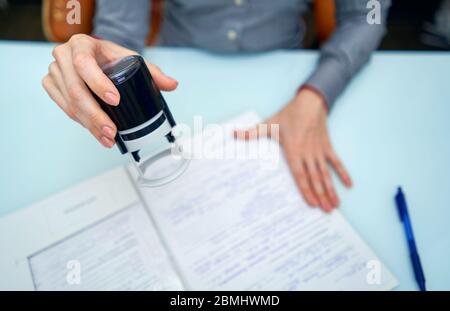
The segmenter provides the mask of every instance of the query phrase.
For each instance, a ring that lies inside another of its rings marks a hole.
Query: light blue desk
[[[398,184],[404,186],[429,289],[450,291],[450,53],[377,53],[370,63],[350,86],[340,99],[330,117],[330,131],[335,147],[347,166],[356,184],[350,192],[338,184],[338,190],[342,200],[342,211],[356,229],[399,279],[401,290],[415,290],[416,286],[411,268],[404,234],[392,199]],[[46,95],[40,83],[51,60],[51,44],[0,42],[0,133],[1,137],[0,160],[0,215],[5,215],[128,160],[116,150],[105,150],[83,129],[69,120]],[[279,51],[263,54],[239,56],[213,55],[188,49],[159,49],[146,50],[146,56],[180,81],[178,91],[165,95],[177,120],[192,123],[192,115],[203,115],[208,123],[225,120],[253,108],[265,118],[276,111],[289,100],[298,86],[312,70],[317,57],[315,52]]]

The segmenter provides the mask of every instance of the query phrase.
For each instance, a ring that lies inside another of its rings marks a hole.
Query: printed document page
[[[142,205],[138,203],[106,218],[36,253],[29,256],[29,263],[36,290],[165,290],[182,289],[181,284],[168,262],[157,236]],[[65,278],[60,277],[65,274]]]
[[[172,265],[169,256],[161,243],[148,214],[141,202],[124,168],[117,168],[23,210],[1,219],[0,226],[0,289],[55,290],[182,290],[183,286]]]
[[[139,188],[175,260],[187,287],[196,290],[391,290],[397,283],[396,279],[362,240],[338,211],[326,215],[321,209],[308,207],[296,188],[284,159],[280,155],[278,165],[274,166],[257,159],[232,159],[226,160],[202,159],[192,160],[187,171],[175,181],[161,188]],[[231,148],[250,151],[257,143],[236,142],[230,137],[222,146],[226,152]],[[250,124],[258,121],[256,114],[246,114],[233,123]],[[261,139],[259,143],[266,144],[267,150],[274,147],[279,151],[278,145],[270,140]],[[212,147],[221,145],[213,135],[205,135],[212,139],[207,144]]]

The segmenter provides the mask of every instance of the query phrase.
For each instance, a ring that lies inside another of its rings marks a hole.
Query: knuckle
[[[310,200],[312,196],[312,194],[309,190],[301,189],[301,191],[304,197],[308,200]]]
[[[302,183],[302,184],[299,185],[299,187],[302,193],[308,196],[311,196],[312,194],[311,189],[306,185]]]
[[[49,82],[50,77],[47,75],[46,75],[42,78],[41,83],[42,87],[47,90],[49,86],[49,84],[50,80]]]
[[[330,155],[334,154],[334,150],[332,146],[329,144],[328,144],[324,147],[325,153],[325,154]]]
[[[73,62],[74,65],[77,70],[82,70],[87,64],[89,57],[89,55],[84,53],[76,53],[78,54],[74,55]]]
[[[82,114],[82,112],[81,108],[77,105],[72,104],[71,106],[70,104],[70,108],[69,108],[72,113],[73,116],[77,118],[80,118]]]
[[[324,181],[324,185],[327,190],[333,190],[334,188],[332,183],[330,179],[325,179]]]
[[[322,182],[321,178],[317,176],[315,176],[317,177],[311,180],[311,181],[313,185],[313,188],[317,190],[319,190],[323,189]]]
[[[63,55],[64,51],[63,53],[64,48],[64,44],[61,44],[57,46],[52,50],[52,56],[56,59],[60,58]]]
[[[75,121],[77,120],[77,114],[75,110],[76,109],[71,108],[67,108],[66,111],[65,110],[67,116],[71,119]]]
[[[328,167],[322,166],[320,168],[321,175],[322,174],[325,179],[329,179],[330,178],[330,174],[327,168]]]
[[[313,166],[315,162],[315,156],[312,152],[308,151],[305,151],[303,155],[303,159],[306,165],[309,166]]]
[[[333,150],[331,153],[331,157],[337,162],[339,161],[339,158]]]
[[[51,76],[54,76],[56,73],[57,66],[56,62],[51,62],[53,63],[50,63],[48,67],[48,71]]]
[[[83,125],[90,133],[90,134],[98,140],[101,138],[98,131],[94,128],[90,126],[87,126]]]
[[[297,177],[301,180],[306,180],[307,175],[306,174],[305,170],[300,167],[299,167],[295,173]]]
[[[314,149],[313,147],[313,151],[312,153],[314,158],[317,159],[321,158],[322,157],[324,153],[323,149],[322,149],[319,147],[315,147]]]
[[[311,179],[315,181],[319,179],[319,174],[315,171],[311,172],[310,171],[310,175]]]
[[[325,198],[323,188],[321,186],[317,185],[316,184],[315,191],[316,193],[319,198],[323,199]]]
[[[296,175],[298,179],[304,181],[302,180],[306,180],[306,174],[302,171],[300,171],[296,173]]]
[[[336,194],[336,193],[333,186],[331,184],[327,184],[326,187],[327,187],[327,191],[333,196],[337,195]]]
[[[331,155],[327,155],[329,156],[327,157],[329,161],[332,165],[332,166],[336,167],[336,166],[338,162],[336,157],[332,154]]]
[[[319,161],[317,165],[317,169],[320,174],[324,174],[326,171],[326,167]]]
[[[292,173],[298,178],[302,179],[305,175],[305,174],[303,170],[299,164],[296,164],[291,166]]]
[[[80,100],[81,97],[80,96],[82,89],[80,85],[75,83],[74,83],[67,85],[67,93],[70,99],[74,101],[76,101]]]
[[[309,187],[309,183],[307,179],[305,178],[297,178],[297,182],[296,182],[301,189],[308,189]]]
[[[85,41],[90,39],[91,37],[85,34],[78,33],[80,34],[76,34],[72,35],[69,41],[69,42],[74,43],[79,43],[81,41]]]
[[[88,121],[89,119],[89,123],[93,125],[97,125],[101,124],[102,118],[102,114],[98,111],[95,109],[87,109],[89,110],[85,112],[85,116]]]
[[[344,169],[342,164],[339,158],[336,158],[333,163],[337,170],[343,171]]]
[[[327,153],[328,158],[333,162],[335,163],[339,162],[339,160],[337,156],[333,150],[329,150]]]

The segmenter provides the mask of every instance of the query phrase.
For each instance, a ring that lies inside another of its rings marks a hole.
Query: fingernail
[[[352,180],[350,178],[346,178],[345,182],[347,187],[352,187]]]
[[[175,78],[168,76],[167,77],[178,84],[178,82]]]
[[[329,203],[324,201],[325,200],[320,200],[320,203],[319,203],[322,209],[329,210],[333,209],[332,208]]]
[[[100,141],[103,146],[108,148],[112,148],[114,144],[114,143],[115,142],[110,139],[104,136],[102,137],[101,137]]]
[[[114,93],[110,92],[106,92],[104,96],[104,97],[107,102],[108,103],[112,105],[118,105],[119,103],[119,98]]]
[[[333,210],[333,206],[332,208],[328,203],[325,203],[321,205],[321,208],[327,212],[329,213],[330,212]]]
[[[107,126],[105,126],[102,129],[103,136],[104,134],[107,138],[111,139],[114,139],[115,135],[114,131],[111,127]]]

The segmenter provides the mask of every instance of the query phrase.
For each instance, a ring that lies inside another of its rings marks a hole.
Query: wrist
[[[302,99],[298,101],[301,102],[305,101],[304,98],[308,102],[315,106],[320,106],[327,113],[329,112],[329,108],[324,96],[315,88],[309,85],[305,84],[298,89],[296,96],[296,98],[302,98]]]

